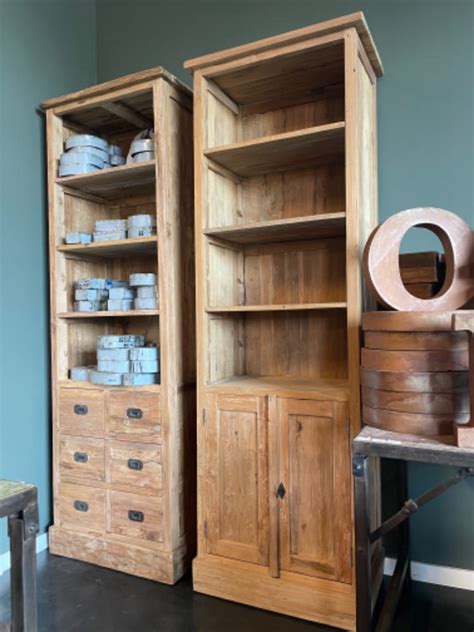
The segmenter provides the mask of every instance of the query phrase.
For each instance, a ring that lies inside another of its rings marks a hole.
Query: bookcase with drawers
[[[197,300],[198,472],[198,553],[192,566],[195,591],[350,630],[355,630],[355,587],[350,442],[360,428],[359,339],[364,296],[360,264],[362,249],[377,219],[376,136],[376,80],[383,68],[363,15],[359,13],[188,61],[185,65],[194,75],[194,106]]]
[[[195,366],[193,182],[192,145],[192,92],[161,67],[128,76],[45,102],[47,129],[50,261],[53,447],[54,524],[49,531],[50,552],[172,584],[183,575],[192,557],[195,528],[194,509]],[[143,387],[103,386],[69,380],[69,368],[95,364],[97,337],[110,334],[145,334],[147,342],[160,345],[161,383]],[[121,147],[125,156],[132,139],[144,128],[155,128],[155,159],[113,167],[82,175],[58,178],[58,162],[66,137],[79,133],[95,134]],[[132,272],[155,272],[158,278],[159,308],[148,310],[73,312],[74,281],[88,277],[128,280]],[[124,219],[139,212],[156,215],[157,235],[84,244],[64,244],[67,231],[93,231],[96,219]]]

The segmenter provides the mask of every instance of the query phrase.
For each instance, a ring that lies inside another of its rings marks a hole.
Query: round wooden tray
[[[430,351],[419,350],[415,351],[402,351],[367,349],[363,348],[361,351],[361,363],[362,367],[376,370],[400,372],[416,372],[461,371],[469,369],[469,356],[467,350],[447,351],[430,350]]]
[[[367,331],[364,336],[365,347],[371,349],[407,351],[412,350],[440,351],[445,350],[468,350],[468,341],[466,332],[396,332],[374,331]]]
[[[364,313],[362,317],[362,324],[364,331],[432,332],[451,332],[453,314],[458,313],[453,311],[431,312],[412,312],[374,311]],[[474,314],[473,310],[463,310],[462,314],[470,312]]]
[[[449,393],[440,393],[422,392],[418,393],[387,391],[370,388],[366,387],[362,387],[362,400],[363,404],[375,408],[397,412],[420,413],[455,415],[459,413],[469,413],[469,394],[467,390],[460,393],[453,392]]]
[[[417,413],[397,412],[374,408],[363,404],[362,411],[362,418],[364,423],[368,425],[383,429],[406,434],[414,434],[422,436],[429,436],[452,435],[454,431],[453,417],[452,415]],[[463,423],[468,422],[469,414],[456,414],[456,421]]]
[[[467,393],[469,388],[469,375],[467,371],[438,372],[416,372],[408,373],[388,371],[383,371],[361,368],[361,382],[363,386],[375,389],[380,389],[388,391],[421,393],[425,392],[448,393],[454,392]]]

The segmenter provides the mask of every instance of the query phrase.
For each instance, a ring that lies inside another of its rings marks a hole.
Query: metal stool
[[[8,516],[8,532],[10,540],[11,564],[11,626],[0,622],[0,632],[37,632],[36,558],[36,535],[38,531],[38,521],[37,488],[30,484],[0,479],[0,518]]]

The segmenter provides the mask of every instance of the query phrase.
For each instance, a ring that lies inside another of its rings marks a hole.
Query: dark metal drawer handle
[[[144,513],[140,511],[134,510],[129,510],[128,512],[128,516],[129,520],[137,522],[143,522],[144,520]]]
[[[87,463],[88,461],[88,454],[84,452],[75,452],[74,455],[74,461],[78,463]]]
[[[129,469],[139,471],[143,469],[143,463],[141,460],[135,459],[129,459],[128,462],[128,467]]]
[[[127,411],[127,417],[131,419],[142,419],[143,417],[143,411],[139,408],[128,408]]]
[[[82,512],[87,512],[89,508],[89,506],[87,502],[85,501],[76,500],[75,502],[74,500],[74,506],[75,510]]]
[[[87,415],[88,413],[88,407],[87,405],[77,404],[75,405],[74,406],[74,413],[78,415]]]

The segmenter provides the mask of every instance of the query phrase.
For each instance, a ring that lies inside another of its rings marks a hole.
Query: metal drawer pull
[[[143,415],[143,411],[139,408],[128,408],[127,411],[127,417],[131,419],[142,419]]]
[[[87,405],[77,404],[75,405],[74,406],[74,413],[78,415],[87,415],[88,413],[88,407]]]
[[[286,493],[286,490],[282,482],[278,485],[277,492],[276,492],[278,497],[281,499],[283,499]]]
[[[88,461],[88,454],[84,452],[75,452],[74,455],[74,461],[75,461],[79,463],[87,463]]]
[[[87,512],[89,508],[89,506],[87,502],[85,501],[78,500],[74,501],[74,508],[78,511],[83,512]]]
[[[134,510],[129,510],[128,512],[128,516],[129,520],[137,522],[143,522],[144,520],[144,513],[140,511]]]
[[[135,459],[129,459],[128,462],[128,467],[129,469],[139,471],[143,469],[143,463],[141,460]]]

